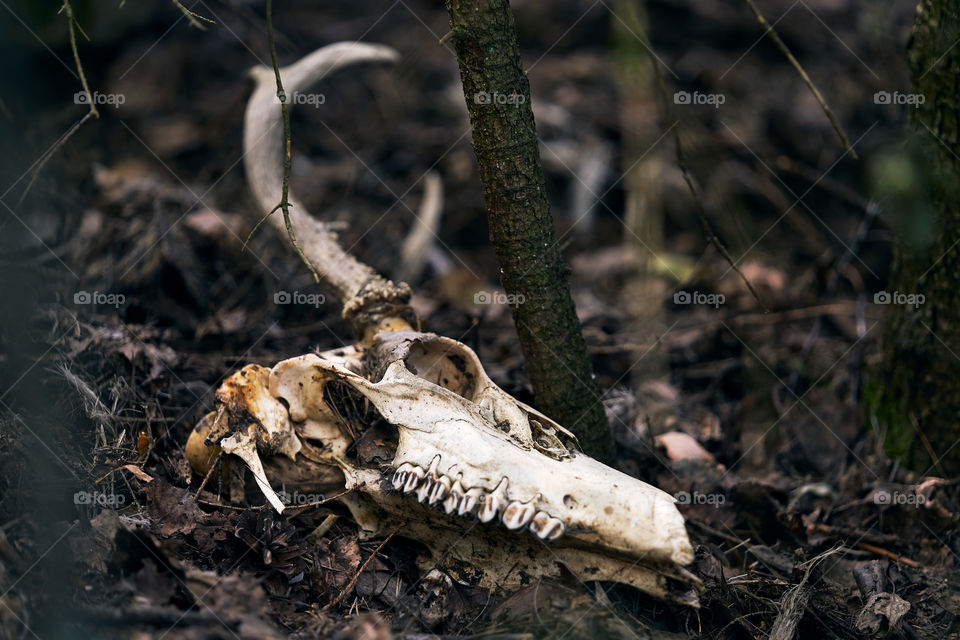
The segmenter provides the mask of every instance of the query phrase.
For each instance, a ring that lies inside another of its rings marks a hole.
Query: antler
[[[413,315],[408,305],[411,293],[407,283],[393,283],[347,253],[338,245],[336,233],[323,222],[312,217],[298,200],[292,195],[289,199],[291,227],[305,254],[323,280],[344,303],[343,317],[354,325],[363,342],[368,343],[378,331],[386,329],[409,329]],[[247,105],[244,128],[244,161],[248,181],[263,214],[274,211],[282,196],[284,138],[280,104],[277,98],[274,71],[264,66],[258,66],[249,72],[257,85]],[[376,62],[394,62],[400,57],[391,47],[353,42],[343,42],[324,47],[280,70],[285,93],[291,95],[307,89],[328,74],[356,64]],[[287,233],[282,215],[269,215],[272,225],[283,234]]]

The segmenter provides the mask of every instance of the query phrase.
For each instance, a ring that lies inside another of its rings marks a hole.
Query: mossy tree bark
[[[447,4],[466,102],[473,129],[473,145],[483,182],[491,236],[499,261],[503,286],[517,304],[510,306],[539,408],[576,434],[586,452],[607,462],[613,458],[613,440],[598,393],[556,240],[540,159],[528,81],[522,68],[514,20],[507,0],[447,0]]]
[[[881,393],[875,409],[882,425],[886,427],[886,451],[920,473],[955,474],[960,472],[960,192],[960,47],[954,46],[960,36],[960,7],[955,0],[920,0],[909,50],[909,60],[915,91],[924,97],[918,108],[911,108],[911,125],[922,143],[910,173],[925,187],[929,200],[929,215],[905,215],[904,211],[917,210],[916,200],[899,208],[901,218],[912,218],[893,222],[897,238],[892,280],[899,294],[922,294],[925,298],[919,306],[892,303],[885,318],[883,368],[879,381]],[[901,170],[896,177],[901,182],[907,178]]]

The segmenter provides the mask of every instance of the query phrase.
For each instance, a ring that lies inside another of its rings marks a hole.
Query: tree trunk
[[[960,36],[960,6],[953,0],[920,0],[909,50],[909,60],[917,101],[924,100],[915,108],[909,105],[912,128],[920,138],[919,165],[900,162],[896,177],[901,183],[910,173],[918,184],[928,183],[929,215],[921,215],[924,207],[915,200],[898,207],[900,219],[892,224],[897,236],[892,282],[885,321],[883,367],[880,377],[880,394],[873,406],[880,423],[886,430],[885,445],[889,454],[918,472],[951,475],[960,472],[960,242],[960,199],[957,188],[960,171],[960,47],[954,46]]]
[[[521,64],[514,20],[507,0],[448,0],[447,4],[466,102],[473,128],[473,145],[483,182],[491,236],[499,260],[502,283],[508,295],[525,360],[539,408],[576,434],[586,452],[606,462],[613,458],[612,437],[598,393],[557,244],[546,192],[530,98],[529,84]]]

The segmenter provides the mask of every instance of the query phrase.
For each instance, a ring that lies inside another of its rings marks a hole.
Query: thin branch
[[[90,115],[99,119],[99,115],[94,98],[89,86],[80,58],[76,38],[76,31],[78,28],[88,41],[89,39],[76,21],[70,1],[65,0],[61,10],[67,17],[69,29],[68,30],[71,47],[77,71],[83,90],[86,96]]]
[[[833,128],[841,139],[847,151],[855,159],[859,159],[852,146],[848,137],[820,92],[798,61],[786,45],[780,38],[773,26],[769,24],[760,12],[752,0],[743,0],[747,5],[770,36],[774,43],[795,69],[801,77],[813,95],[828,118]]]
[[[210,24],[215,24],[214,20],[205,17],[187,8],[178,0],[172,0],[173,4],[182,12],[187,19],[190,25],[201,30],[206,30],[206,28],[200,21],[206,22]]]
[[[721,240],[714,232],[706,216],[705,208],[695,186],[687,164],[680,137],[678,127],[671,127],[670,132],[674,144],[677,163],[681,171],[685,182],[693,198],[697,215],[708,241],[716,247],[732,269],[738,274],[753,297],[765,312],[769,311],[760,299],[753,286],[737,264]],[[651,61],[658,84],[662,104],[668,119],[673,120],[673,112],[667,96],[666,82],[660,68],[660,64],[655,56],[651,56]]]
[[[323,607],[322,611],[326,611],[338,605],[348,593],[352,591],[359,577],[376,556],[379,554],[384,547],[407,523],[404,521],[393,530],[381,543],[373,553],[363,564],[337,597],[332,601]]]
[[[272,19],[272,0],[266,0],[266,19],[268,39],[271,61],[276,83],[276,94],[280,104],[283,124],[284,148],[282,191],[280,202],[262,218],[254,227],[243,246],[245,247],[251,236],[267,218],[278,210],[282,210],[284,223],[290,242],[297,254],[310,271],[315,281],[320,283],[320,277],[316,269],[301,247],[297,240],[296,235],[290,220],[289,186],[292,162],[292,137],[290,120],[287,102],[282,82],[276,51],[274,29]]]
[[[76,132],[88,119],[100,117],[94,98],[89,86],[79,54],[76,36],[76,30],[80,30],[85,39],[90,40],[76,20],[69,0],[64,0],[62,7],[58,13],[62,13],[66,16],[68,23],[68,34],[77,72],[89,109],[83,117],[72,125],[64,135],[45,153],[32,171],[30,179],[18,201],[22,203],[31,190],[36,180],[49,161],[56,153]]]
[[[212,475],[218,464],[222,460],[224,453],[220,451],[216,459],[210,466],[204,478],[195,495],[195,499],[198,499],[201,493],[212,476]]]
[[[320,506],[354,492],[354,488],[349,488],[333,496],[323,498],[322,500],[296,505],[288,505],[285,510],[304,509]]]
[[[292,238],[294,231],[303,248],[297,247],[298,254],[309,257],[304,262],[317,268],[312,270],[344,303],[344,318],[351,322],[363,339],[372,338],[376,331],[397,319],[403,319],[407,328],[413,316],[408,304],[411,289],[404,283],[394,283],[383,278],[367,265],[345,252],[338,244],[336,234],[330,225],[314,218],[289,190],[291,147],[288,110],[295,101],[285,99],[288,93],[296,95],[337,70],[361,63],[397,61],[399,55],[388,47],[355,42],[346,42],[326,46],[279,70],[274,53],[274,69],[259,65],[249,72],[255,83],[255,89],[248,102],[244,118],[244,163],[248,182],[259,207],[262,223],[279,207],[284,210],[284,219],[274,216],[270,221],[274,228]],[[278,97],[282,97],[280,113],[275,109]],[[275,53],[274,40],[270,38],[271,51]]]
[[[199,498],[200,493],[199,490],[195,498],[198,503],[213,507],[223,508],[238,511],[260,511],[266,509],[274,509],[270,504],[251,506],[239,506],[208,501]],[[320,506],[338,499],[355,491],[351,488],[322,500],[300,505],[286,505],[285,511],[289,510],[310,508]],[[300,512],[293,514],[298,516]]]

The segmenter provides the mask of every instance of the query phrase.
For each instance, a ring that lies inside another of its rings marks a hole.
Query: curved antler
[[[343,317],[353,324],[362,340],[368,343],[378,331],[385,329],[408,329],[412,313],[408,305],[411,292],[406,282],[394,283],[344,251],[337,242],[337,235],[323,222],[312,217],[295,197],[290,196],[290,221],[298,242],[324,282],[331,287],[344,304]],[[274,211],[282,196],[284,139],[280,104],[276,95],[276,82],[273,70],[259,65],[249,72],[257,85],[247,104],[244,128],[244,161],[248,181],[263,215]],[[328,74],[355,64],[374,62],[395,62],[399,56],[391,47],[353,42],[343,42],[323,47],[280,71],[285,93],[291,95],[305,90]],[[272,225],[286,237],[283,216],[269,215]]]

